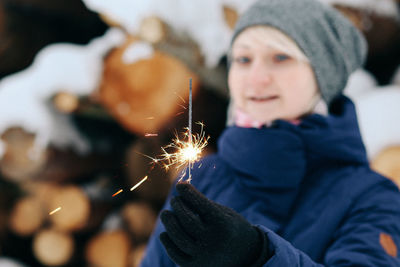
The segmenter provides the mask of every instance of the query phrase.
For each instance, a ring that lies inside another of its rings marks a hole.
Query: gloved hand
[[[161,214],[161,220],[167,231],[160,234],[160,239],[171,259],[180,266],[201,267],[206,267],[216,266],[220,267],[237,266],[262,266],[270,257],[268,249],[268,241],[265,234],[259,229],[253,226],[243,217],[228,207],[215,203],[204,196],[191,185],[187,183],[177,183],[176,188],[179,195],[170,200],[173,211],[164,210]]]

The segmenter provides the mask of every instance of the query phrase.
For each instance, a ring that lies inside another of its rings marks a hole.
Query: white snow
[[[255,0],[206,0],[198,1],[176,0],[150,0],[146,1],[140,0],[83,0],[87,7],[94,11],[104,15],[117,22],[121,25],[129,32],[134,35],[138,33],[140,24],[143,19],[147,17],[154,16],[158,17],[169,25],[176,31],[180,33],[189,35],[200,47],[201,51],[205,57],[206,64],[209,68],[216,66],[221,57],[225,54],[229,46],[230,39],[232,32],[224,20],[223,6],[228,6],[234,9],[240,14]]]
[[[149,59],[153,56],[154,50],[151,44],[148,43],[143,41],[138,41],[140,42],[135,42],[128,47],[127,48],[124,52],[122,59],[123,62],[128,65],[140,60],[145,59]]]
[[[382,150],[388,146],[393,145],[400,145],[400,86],[393,86],[379,87],[377,81],[370,73],[363,69],[359,69],[351,75],[343,93],[352,99],[356,107],[360,130],[367,152],[368,158],[372,159]]]
[[[378,14],[383,16],[390,17],[398,19],[399,17],[398,11],[395,0],[319,0],[322,2],[326,3],[330,5],[337,4],[354,8],[368,11],[372,13]]]
[[[377,83],[375,77],[366,70],[364,69],[358,69],[358,70],[351,74],[343,93],[352,99],[354,99],[359,96],[367,93],[371,91],[372,90],[376,89]]]
[[[0,267],[23,267],[26,266],[22,264],[13,259],[2,257],[0,257]]]
[[[50,142],[59,147],[72,146],[79,152],[85,152],[89,150],[88,143],[73,126],[68,116],[52,110],[49,103],[50,98],[59,91],[69,92],[78,95],[86,95],[96,89],[101,78],[103,66],[103,57],[110,49],[121,43],[125,38],[124,32],[117,29],[111,29],[103,36],[95,39],[86,46],[69,44],[55,44],[47,46],[38,53],[31,66],[22,71],[6,77],[0,81],[0,134],[9,128],[14,126],[21,127],[27,131],[36,134],[35,141],[35,149],[44,149]],[[4,144],[0,142],[0,158],[4,152]]]
[[[354,99],[353,100],[356,106],[357,114],[361,133],[367,152],[369,158],[372,159],[382,150],[387,147],[393,145],[400,145],[400,86],[388,86],[384,87],[376,88],[375,89]]]

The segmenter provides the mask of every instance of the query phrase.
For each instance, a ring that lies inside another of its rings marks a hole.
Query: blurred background
[[[143,1],[135,0],[1,0],[0,5],[0,267],[17,266],[76,266],[133,267],[138,266],[156,219],[173,181],[183,169],[174,167],[166,170],[152,160],[162,153],[161,148],[169,144],[177,133],[183,132],[188,123],[189,80],[193,83],[193,130],[196,134],[202,129],[194,122],[203,122],[209,142],[202,156],[216,151],[216,142],[226,123],[229,98],[226,82],[227,69],[226,56],[233,27],[239,15],[254,1],[222,0],[189,1],[159,0]],[[352,21],[366,37],[369,47],[368,59],[364,68],[356,72],[350,79],[345,92],[355,102],[361,130],[372,168],[387,176],[400,186],[400,0],[319,0],[335,7]],[[132,187],[142,181],[140,186],[131,191]]]

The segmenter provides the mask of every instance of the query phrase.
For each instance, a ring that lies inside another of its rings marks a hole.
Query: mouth
[[[269,102],[275,100],[276,100],[280,97],[276,95],[275,96],[271,96],[257,97],[249,97],[248,99],[251,101],[258,103],[264,103]]]

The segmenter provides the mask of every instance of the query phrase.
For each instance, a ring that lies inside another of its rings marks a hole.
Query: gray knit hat
[[[241,16],[236,25],[232,39],[231,46],[237,36],[247,27],[258,25],[266,25],[274,27],[280,30],[293,39],[302,50],[309,60],[315,74],[322,97],[328,105],[336,96],[342,92],[347,82],[349,75],[363,64],[365,60],[367,51],[367,46],[364,38],[361,34],[351,23],[351,22],[331,7],[316,0],[258,0]]]

